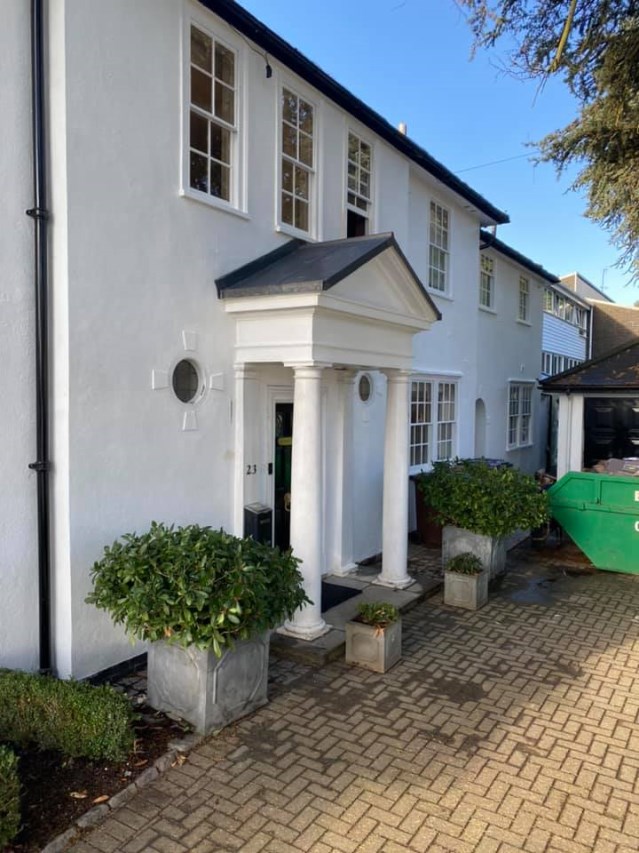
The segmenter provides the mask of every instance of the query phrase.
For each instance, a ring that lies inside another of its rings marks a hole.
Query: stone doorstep
[[[378,602],[384,601],[396,605],[402,614],[407,612],[423,600],[436,594],[443,586],[443,580],[415,581],[411,586],[403,590],[395,590],[374,585],[369,581],[362,585],[367,579],[358,573],[351,578],[343,577],[325,576],[324,580],[360,590],[362,594],[352,598],[323,613],[323,617],[332,630],[315,640],[307,641],[276,633],[272,633],[270,651],[274,657],[293,661],[317,667],[345,657],[345,623],[355,617],[359,603]]]

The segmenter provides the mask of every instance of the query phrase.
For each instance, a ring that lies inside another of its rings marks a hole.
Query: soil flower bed
[[[137,704],[134,725],[135,739],[134,748],[126,760],[119,762],[81,758],[70,758],[55,750],[44,750],[35,746],[21,747],[10,745],[19,758],[18,770],[21,786],[21,814],[22,828],[12,843],[2,853],[34,853],[41,850],[51,840],[71,827],[80,816],[98,804],[108,802],[111,797],[128,786],[158,758],[167,752],[171,741],[183,738],[190,729],[183,723],[174,721],[142,704]]]

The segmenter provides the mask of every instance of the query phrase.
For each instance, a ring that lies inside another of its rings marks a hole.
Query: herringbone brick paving
[[[639,848],[639,725],[639,578],[605,573],[569,578],[558,567],[542,568],[522,551],[504,583],[481,612],[473,613],[445,608],[440,596],[425,602],[404,616],[403,661],[383,676],[335,663],[317,671],[285,662],[273,699],[264,709],[198,747],[184,764],[176,766],[73,846],[75,853],[215,851],[345,851],[454,851],[458,853],[590,853],[635,853]]]

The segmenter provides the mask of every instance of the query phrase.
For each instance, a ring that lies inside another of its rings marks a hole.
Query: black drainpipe
[[[37,459],[28,466],[37,474],[37,508],[39,587],[39,665],[42,672],[51,672],[50,544],[49,450],[48,313],[48,226],[44,93],[44,20],[42,0],[31,0],[32,133],[34,194],[34,207],[26,212],[34,221],[35,340],[36,358],[36,425]]]

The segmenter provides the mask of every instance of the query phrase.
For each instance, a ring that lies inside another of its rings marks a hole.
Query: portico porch
[[[377,236],[310,244],[294,241],[217,281],[218,292],[226,311],[235,320],[235,470],[233,499],[233,532],[243,536],[245,504],[273,495],[267,479],[273,473],[269,442],[263,434],[270,415],[268,406],[276,387],[293,398],[293,430],[290,493],[290,544],[301,565],[306,591],[313,603],[299,610],[284,630],[294,637],[311,641],[330,630],[321,614],[321,581],[324,573],[347,574],[356,568],[353,558],[353,531],[358,521],[354,499],[353,442],[357,440],[353,426],[353,404],[358,371],[377,371],[385,377],[386,392],[383,435],[382,568],[374,583],[398,590],[414,583],[407,571],[409,435],[408,418],[413,336],[441,317],[391,235]],[[280,386],[268,382],[274,371],[283,378]]]

